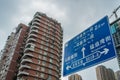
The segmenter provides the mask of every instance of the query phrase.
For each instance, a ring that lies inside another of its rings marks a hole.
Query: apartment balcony
[[[36,18],[33,19],[34,23],[36,21],[42,21],[40,19]]]
[[[28,38],[26,42],[27,43],[30,41],[37,41],[33,38]]]
[[[34,16],[37,17],[41,18],[41,16],[37,14],[37,15]]]
[[[22,59],[24,59],[28,57],[28,56],[32,57],[35,56],[30,53],[25,53],[22,57]]]
[[[34,51],[34,48],[25,48],[24,52],[29,51]]]
[[[22,59],[21,63],[28,62],[32,63],[32,60],[28,58],[24,59]]]
[[[59,75],[54,75],[58,78],[59,78]]]
[[[31,67],[27,65],[22,65],[22,63],[19,69],[20,70],[26,68],[30,69]]]
[[[31,43],[27,43],[25,46],[25,48],[28,48],[30,46],[35,46],[35,43],[34,45],[31,41]]]
[[[35,22],[32,23],[34,24],[40,25],[40,23],[35,21]]]
[[[37,35],[32,33],[30,34],[29,34],[28,38],[36,37],[37,37]],[[35,38],[33,38],[33,39],[34,39]]]
[[[37,26],[31,26],[31,30],[33,28],[39,29],[39,27]]]
[[[38,32],[38,30],[32,29],[31,28],[30,33],[33,32],[39,33]]]
[[[17,76],[25,75],[29,75],[29,73],[24,71],[19,71],[18,75]]]

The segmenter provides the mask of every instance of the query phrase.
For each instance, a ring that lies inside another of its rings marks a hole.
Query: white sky
[[[45,13],[49,16],[57,20],[60,22],[63,28],[64,32],[64,38],[63,42],[65,43],[66,42],[87,28],[100,19],[106,15],[110,16],[115,8],[119,6],[120,4],[120,0],[0,0],[0,41],[0,50],[3,49],[4,46],[8,36],[15,28],[19,23],[23,23],[27,25],[32,19],[35,12],[39,11]],[[111,20],[112,21],[114,20],[114,16]],[[120,15],[120,10],[118,12]],[[63,79],[66,80],[68,79]]]

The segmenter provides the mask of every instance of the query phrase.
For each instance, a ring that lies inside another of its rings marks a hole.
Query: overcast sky
[[[35,12],[39,11],[45,13],[50,17],[54,18],[55,19],[59,21],[57,22],[60,22],[63,28],[64,32],[64,43],[72,38],[76,35],[84,30],[100,19],[106,15],[110,16],[115,8],[117,8],[120,4],[120,0],[0,0],[0,41],[0,50],[3,49],[4,46],[8,36],[15,28],[19,23],[23,23],[27,25],[32,19]],[[111,21],[114,20],[114,15],[112,19],[111,17]],[[118,12],[120,15],[120,10]]]

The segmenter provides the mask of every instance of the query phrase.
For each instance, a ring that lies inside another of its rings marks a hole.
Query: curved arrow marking
[[[99,53],[103,54],[107,54],[109,51],[109,49],[105,48],[103,49],[105,50]]]

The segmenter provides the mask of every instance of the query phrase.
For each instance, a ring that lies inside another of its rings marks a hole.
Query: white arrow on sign
[[[68,66],[68,64],[66,68],[68,71],[71,67],[72,66]]]
[[[104,48],[102,52],[99,53],[103,54],[107,54],[109,51],[109,49],[108,48]]]
[[[84,46],[81,50],[83,55],[83,59],[85,56],[85,50]]]

